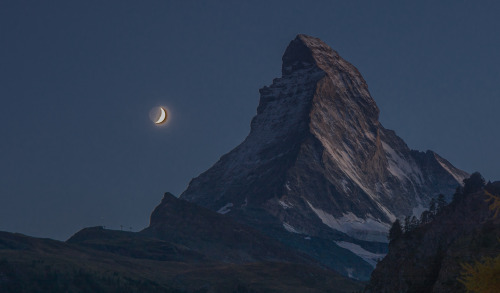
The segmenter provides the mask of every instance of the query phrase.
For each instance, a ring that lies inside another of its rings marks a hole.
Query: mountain
[[[476,261],[480,261],[484,257],[498,257],[500,250],[500,217],[494,217],[494,211],[490,209],[490,202],[486,192],[500,197],[500,181],[486,185],[485,190],[479,190],[458,194],[457,198],[436,215],[432,222],[421,224],[413,230],[392,241],[389,246],[389,253],[377,266],[373,273],[370,281],[365,290],[366,293],[417,292],[467,292],[466,288],[459,281],[464,264],[472,264]],[[498,280],[498,275],[492,275],[492,277]],[[483,292],[494,292],[498,291],[493,289],[493,291],[480,291]]]
[[[243,143],[224,156],[211,168],[193,180],[179,198],[167,192],[151,215],[150,226],[138,233],[107,230],[102,227],[85,228],[65,242],[30,237],[18,234],[0,232],[0,292],[351,292],[362,289],[362,283],[353,279],[368,280],[377,262],[387,254],[387,231],[394,220],[409,214],[418,215],[436,194],[443,193],[450,196],[468,175],[432,151],[422,152],[411,150],[393,131],[385,129],[378,120],[379,111],[368,90],[367,85],[358,70],[320,40],[306,35],[298,35],[287,48],[283,56],[282,77],[260,90],[261,96],[256,116],[252,120],[250,133]],[[401,266],[391,252],[373,274],[374,287],[385,279],[379,275],[387,273],[396,278],[391,263],[396,267]],[[404,249],[413,249],[412,243],[390,242],[392,252],[407,253]],[[436,260],[435,248],[431,242],[427,251],[431,260]],[[460,228],[449,231],[455,236],[468,229]],[[477,201],[469,203],[471,208],[484,208]],[[465,211],[456,215],[454,219],[467,218]],[[422,255],[410,255],[408,259],[416,259]],[[425,274],[418,266],[414,272]],[[437,229],[429,238],[442,230]]]
[[[252,120],[250,133],[243,143],[224,156],[211,168],[192,180],[180,197],[219,212],[244,218],[250,208],[260,209],[283,223],[283,228],[309,235],[317,235],[318,220],[329,227],[359,239],[383,241],[390,224],[398,217],[421,210],[432,197],[440,193],[450,195],[468,174],[452,166],[448,161],[431,151],[423,152],[412,151],[393,131],[385,129],[378,120],[379,110],[369,93],[367,84],[357,69],[319,39],[300,34],[288,46],[283,56],[282,77],[274,80],[271,86],[262,88],[257,114]]]
[[[384,252],[382,246],[372,246],[373,242],[387,242],[387,231],[394,220],[408,214],[418,215],[436,194],[443,193],[449,197],[467,175],[432,151],[422,152],[412,150],[392,131],[384,128],[378,120],[379,109],[369,93],[367,84],[357,69],[319,39],[299,34],[287,47],[282,59],[282,76],[260,90],[261,95],[256,116],[252,119],[250,133],[242,143],[225,155],[209,169],[191,181],[180,198],[229,216],[253,227],[337,269],[342,265],[335,261],[331,262],[324,260],[328,255],[338,260],[339,256],[330,252],[341,247],[344,254],[352,253],[358,256],[361,262],[372,267]],[[344,267],[340,271],[349,276],[354,268]],[[321,241],[304,241],[298,243],[299,236],[303,239]],[[165,208],[160,204],[155,211],[159,212]]]

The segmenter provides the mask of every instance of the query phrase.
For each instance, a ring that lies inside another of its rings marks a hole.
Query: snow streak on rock
[[[348,250],[359,256],[368,263],[374,268],[379,260],[380,260],[386,255],[384,254],[379,254],[370,252],[364,249],[360,246],[356,244],[348,242],[342,241],[336,241],[335,243],[339,246]]]

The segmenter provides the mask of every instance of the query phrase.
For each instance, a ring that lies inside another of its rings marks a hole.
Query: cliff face
[[[483,190],[468,195],[444,208],[432,222],[421,226],[404,236],[391,242],[389,246],[389,253],[377,266],[365,291],[370,293],[381,292],[465,292],[465,288],[458,280],[463,269],[461,264],[469,263],[479,260],[483,257],[496,257],[500,251],[500,244],[498,240],[500,236],[500,217],[494,218],[484,191]],[[486,190],[500,196],[500,181],[487,186]]]

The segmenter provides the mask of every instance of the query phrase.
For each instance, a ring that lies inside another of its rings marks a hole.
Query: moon
[[[161,124],[165,122],[167,117],[167,115],[165,109],[162,107],[160,107],[161,114],[160,115],[160,116],[156,122],[155,120],[155,124]]]
[[[162,106],[159,106],[152,109],[151,108],[150,115],[151,121],[158,126],[166,123],[169,119],[169,114],[166,108]]]

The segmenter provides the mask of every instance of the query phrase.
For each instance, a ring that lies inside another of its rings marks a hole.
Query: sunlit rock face
[[[430,198],[440,193],[450,196],[467,174],[455,167],[432,151],[422,152],[410,150],[403,140],[392,131],[384,128],[378,120],[379,110],[368,90],[367,84],[357,69],[319,39],[299,34],[288,46],[283,56],[282,77],[274,79],[272,84],[259,90],[261,95],[256,117],[252,118],[250,134],[240,145],[225,155],[208,170],[192,180],[180,198],[228,215],[266,231],[279,228],[287,233],[330,239],[331,235],[344,235],[350,239],[368,241],[386,242],[389,226],[396,218],[419,213],[429,202]]]

